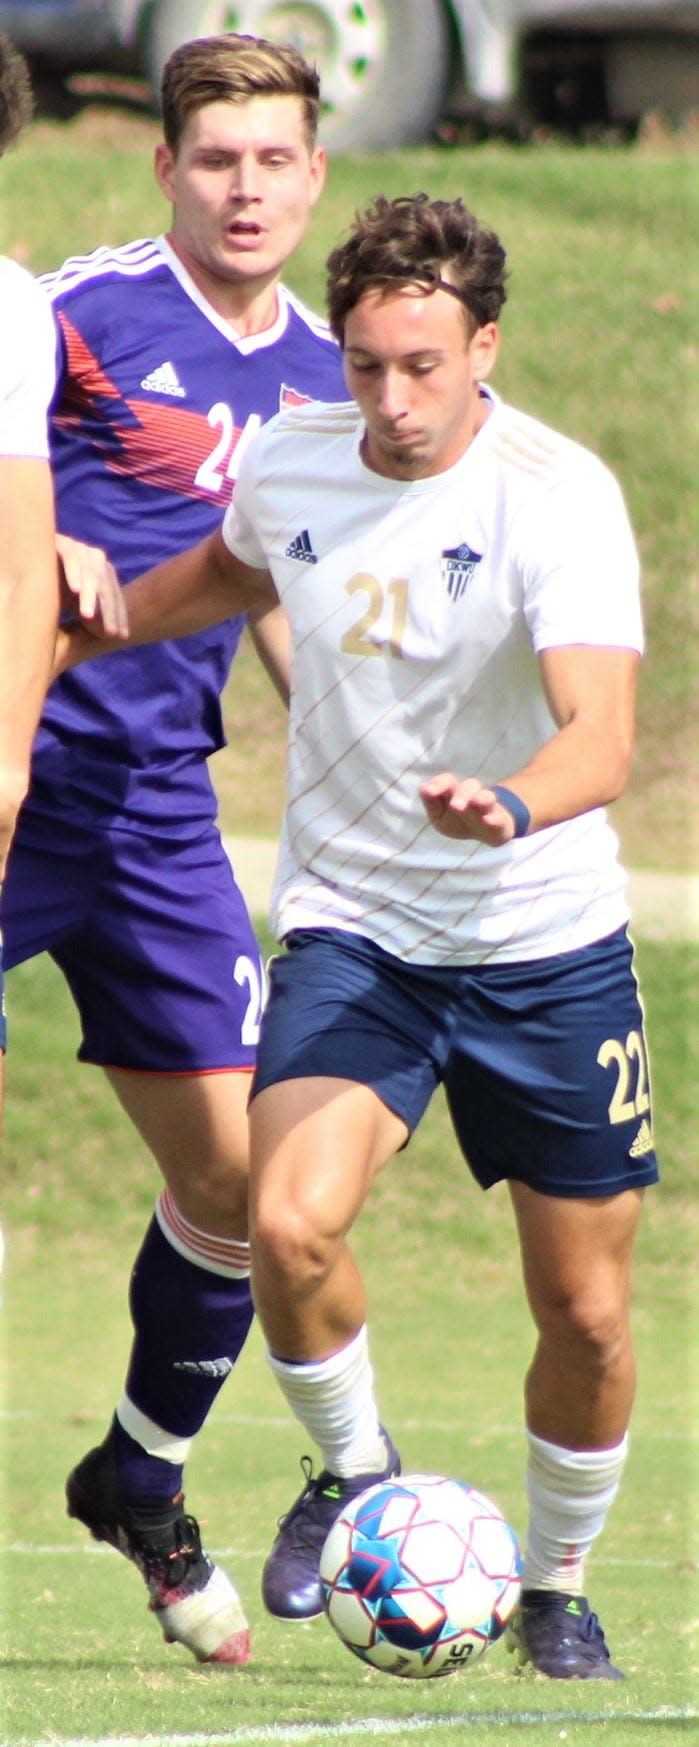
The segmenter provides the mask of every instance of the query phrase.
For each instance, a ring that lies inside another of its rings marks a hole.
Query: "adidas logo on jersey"
[[[482,555],[476,552],[464,541],[457,547],[450,549],[444,549],[441,555],[442,575],[451,599],[455,601],[461,597],[466,589],[477,564],[481,561]]]
[[[319,561],[313,550],[308,530],[304,529],[301,533],[294,538],[286,549],[285,556],[313,565]]]
[[[630,1149],[630,1158],[636,1158],[641,1157],[653,1150],[654,1142],[649,1122],[644,1118],[641,1124],[637,1135]]]
[[[141,382],[140,386],[144,391],[163,394],[185,399],[186,391],[179,381],[175,368],[171,362],[166,361],[147,375]]]

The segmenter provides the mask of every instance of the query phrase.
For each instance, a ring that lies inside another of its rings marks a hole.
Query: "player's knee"
[[[225,1156],[202,1153],[189,1157],[185,1162],[169,1159],[160,1161],[164,1178],[181,1213],[193,1223],[205,1230],[229,1231],[239,1237],[245,1229],[248,1197],[248,1156],[231,1153]]]
[[[578,1366],[588,1373],[602,1377],[614,1371],[622,1361],[629,1344],[629,1330],[626,1306],[582,1290],[563,1299],[542,1318],[540,1331],[543,1339],[557,1348],[566,1366]]]
[[[274,1277],[289,1290],[303,1294],[311,1290],[325,1279],[331,1269],[336,1251],[336,1238],[321,1230],[302,1209],[290,1202],[282,1206],[257,1208],[251,1233],[253,1268],[261,1269],[267,1278]]]

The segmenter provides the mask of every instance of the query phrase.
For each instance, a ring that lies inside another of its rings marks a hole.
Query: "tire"
[[[425,139],[437,124],[449,85],[451,36],[446,0],[310,0],[241,0],[232,5],[223,0],[159,0],[153,11],[147,50],[147,73],[155,93],[159,91],[162,68],[173,49],[189,39],[230,30],[294,43],[320,69],[325,110],[319,135],[330,151],[383,149]]]

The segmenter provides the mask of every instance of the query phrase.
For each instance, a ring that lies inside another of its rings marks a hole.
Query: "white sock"
[[[374,1394],[373,1373],[369,1358],[366,1326],[362,1327],[348,1345],[326,1359],[295,1364],[268,1355],[270,1365],[291,1409],[322,1451],[324,1466],[332,1473],[347,1479],[356,1475],[384,1472],[387,1459],[386,1446],[381,1434]]]
[[[550,1589],[576,1595],[582,1592],[584,1562],[592,1544],[601,1531],[618,1489],[628,1449],[627,1435],[616,1448],[576,1452],[551,1444],[527,1430],[528,1450],[527,1487],[530,1510],[530,1518],[522,1581],[523,1588]]]

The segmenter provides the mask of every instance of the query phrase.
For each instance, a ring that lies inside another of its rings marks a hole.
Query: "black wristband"
[[[531,822],[531,814],[529,809],[521,798],[504,785],[491,785],[491,790],[499,802],[511,815],[514,821],[515,829],[514,836],[519,839],[525,835]]]

